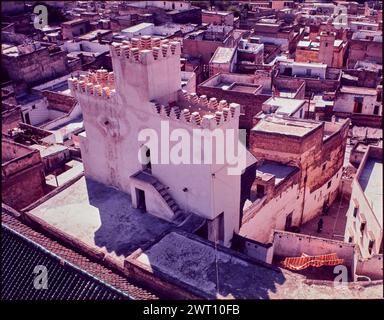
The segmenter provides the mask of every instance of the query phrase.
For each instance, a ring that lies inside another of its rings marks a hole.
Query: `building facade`
[[[240,175],[229,175],[230,165],[226,162],[220,165],[216,162],[195,164],[178,158],[179,163],[170,162],[169,158],[175,150],[189,144],[191,148],[182,152],[201,152],[202,159],[205,155],[205,149],[193,149],[186,139],[193,136],[195,129],[205,129],[205,133],[212,138],[216,128],[225,132],[228,128],[238,137],[240,105],[205,97],[180,91],[180,43],[163,40],[142,37],[139,41],[127,42],[121,46],[111,47],[113,73],[102,70],[79,79],[69,79],[72,92],[81,105],[84,121],[85,133],[80,135],[80,143],[86,176],[104,184],[113,186],[131,195],[133,206],[144,208],[148,212],[172,222],[185,212],[192,212],[208,220],[208,238],[229,245],[233,233],[238,231],[240,206]],[[159,137],[167,133],[171,135],[168,147],[163,145],[163,140],[152,139],[151,135]],[[178,141],[178,130],[185,132],[187,136]],[[212,150],[216,150],[216,143],[212,143]],[[144,132],[151,128],[149,135]],[[146,159],[146,164],[139,159]]]
[[[344,120],[332,122],[321,122],[281,116],[268,115],[251,130],[250,145],[250,150],[257,160],[255,177],[251,183],[248,198],[243,208],[242,224],[240,230],[240,236],[264,243],[269,243],[272,229],[289,230],[293,227],[298,227],[327,210],[337,195],[341,178],[349,120]]]
[[[360,257],[364,259],[370,258],[383,253],[383,227],[382,202],[383,198],[382,185],[383,178],[382,173],[382,148],[373,146],[369,146],[359,166],[359,168],[352,183],[352,191],[350,205],[347,214],[347,222],[344,240],[345,242],[354,243],[358,246]]]

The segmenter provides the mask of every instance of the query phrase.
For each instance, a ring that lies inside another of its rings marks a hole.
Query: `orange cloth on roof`
[[[302,270],[307,268],[310,266],[316,267],[327,266],[333,266],[342,264],[344,260],[337,258],[336,253],[329,254],[316,256],[309,256],[303,253],[300,257],[288,257],[281,263],[285,268],[293,270]]]

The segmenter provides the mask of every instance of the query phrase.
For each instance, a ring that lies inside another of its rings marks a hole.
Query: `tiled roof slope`
[[[132,283],[126,278],[99,263],[95,262],[24,224],[2,209],[2,237],[1,244],[2,248],[1,295],[1,300],[14,299],[82,299],[86,300],[113,299],[159,299],[156,295]],[[47,266],[49,281],[47,290],[36,290],[33,286],[33,268],[38,264]]]

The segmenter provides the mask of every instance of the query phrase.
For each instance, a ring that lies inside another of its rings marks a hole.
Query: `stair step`
[[[172,211],[176,212],[179,208],[180,207],[176,204],[175,204],[171,206]]]
[[[164,189],[165,190],[160,190],[159,192],[161,196],[162,194],[163,198],[165,195],[169,195],[167,191]]]
[[[161,184],[156,184],[158,185],[153,185],[155,189],[159,191],[165,189],[165,186]]]
[[[176,204],[176,203],[172,198],[168,200],[167,199],[167,203],[171,208],[171,206]]]
[[[168,202],[168,201],[173,199],[172,198],[169,194],[167,194],[163,196],[164,200]]]
[[[184,211],[179,208],[179,209],[174,212],[175,213],[175,217],[184,215]]]

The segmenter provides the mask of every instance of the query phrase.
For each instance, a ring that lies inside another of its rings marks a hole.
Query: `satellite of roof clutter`
[[[1,300],[72,300],[307,299],[383,299],[383,179],[382,2],[378,1],[260,0],[212,1],[6,1],[1,3],[2,195],[1,230]]]

